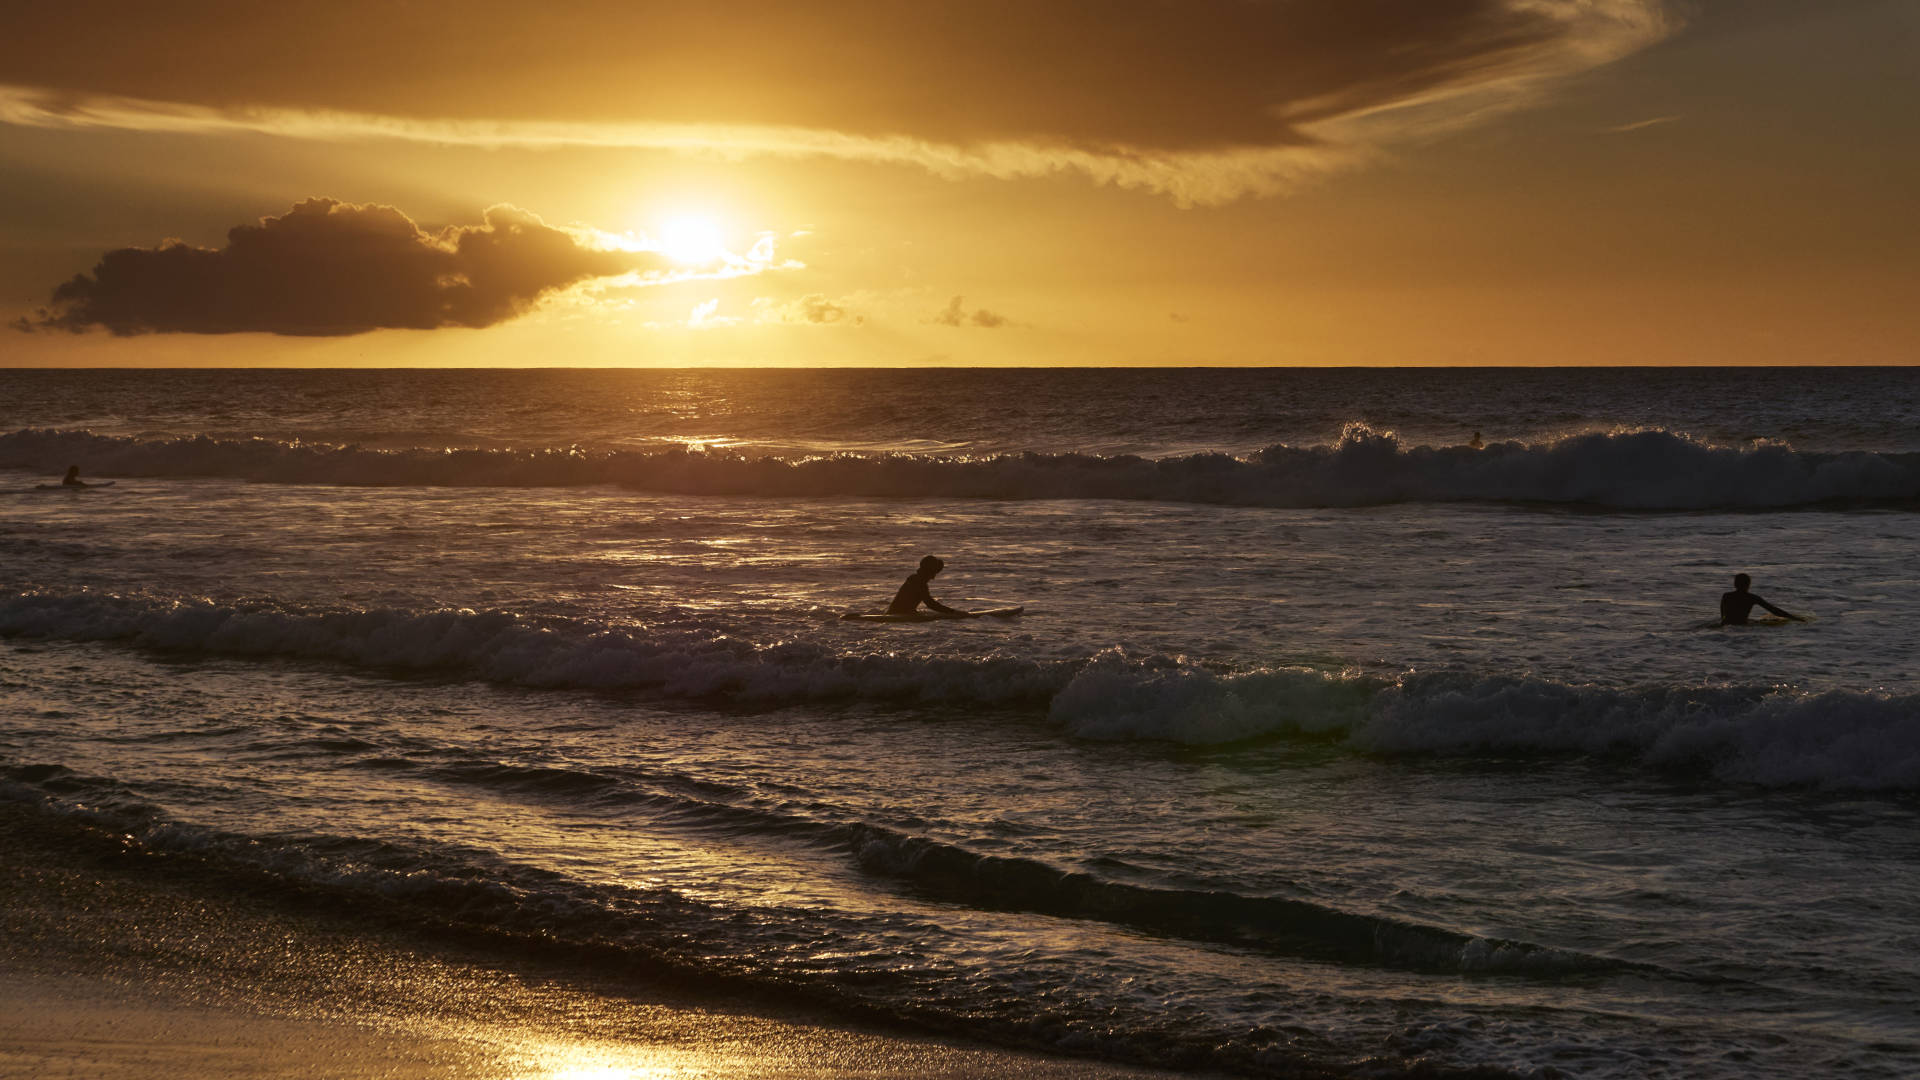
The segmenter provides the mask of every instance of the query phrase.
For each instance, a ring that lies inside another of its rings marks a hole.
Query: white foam
[[[162,650],[322,659],[379,669],[450,671],[489,681],[556,689],[645,689],[667,696],[774,705],[831,700],[1042,707],[1065,732],[1084,738],[1161,740],[1202,745],[1281,736],[1324,738],[1368,754],[1465,756],[1527,754],[1615,756],[1661,769],[1703,772],[1729,781],[1871,789],[1920,789],[1920,695],[1732,686],[1603,686],[1463,671],[1399,676],[1292,668],[1220,674],[1161,656],[1131,658],[1114,649],[1080,661],[861,654],[802,640],[761,646],[711,627],[627,631],[561,620],[542,625],[501,612],[376,610],[314,611],[98,593],[27,592],[0,598],[0,635],[119,641]]]
[[[1211,744],[1278,735],[1326,735],[1359,752],[1464,756],[1537,754],[1614,756],[1659,769],[1706,773],[1722,780],[1777,786],[1809,786],[1871,790],[1920,789],[1920,697],[1838,690],[1810,693],[1775,687],[1606,687],[1518,677],[1446,673],[1389,680],[1370,675],[1298,669],[1225,676],[1202,671],[1140,672],[1096,661],[1052,700],[1051,715],[1070,731],[1083,737],[1161,739],[1192,744]]]
[[[0,597],[0,635],[117,641],[147,648],[229,655],[284,655],[398,670],[450,670],[490,681],[540,687],[591,689],[648,688],[672,697],[716,697],[758,703],[864,698],[874,700],[949,700],[974,703],[1044,701],[1070,676],[1070,669],[1054,663],[999,657],[979,661],[840,653],[825,645],[797,641],[761,646],[709,627],[651,631],[619,630],[564,620],[542,624],[507,613],[454,610],[419,612],[396,609],[311,611],[268,605],[227,605],[208,600],[36,591]]]

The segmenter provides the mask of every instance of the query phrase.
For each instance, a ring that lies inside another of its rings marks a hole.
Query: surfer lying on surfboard
[[[849,612],[841,615],[841,620],[878,623],[916,623],[954,619],[971,619],[989,616],[1004,618],[1022,614],[1024,607],[1016,606],[971,611],[952,608],[932,599],[927,583],[945,566],[939,558],[929,555],[922,559],[916,572],[906,579],[885,613]],[[918,610],[923,603],[927,611]]]
[[[889,606],[886,615],[905,615],[914,613],[922,603],[933,611],[952,617],[968,617],[970,613],[947,607],[931,597],[928,584],[944,567],[944,562],[936,556],[926,555],[920,562],[916,571],[906,579]]]
[[[1720,601],[1721,625],[1748,625],[1751,610],[1756,605],[1777,616],[1794,621],[1806,621],[1803,617],[1795,615],[1774,606],[1749,590],[1751,579],[1749,575],[1741,573],[1734,576],[1734,590],[1723,594]]]

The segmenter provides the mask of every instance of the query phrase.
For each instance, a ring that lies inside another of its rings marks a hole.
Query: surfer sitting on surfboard
[[[927,583],[945,567],[943,561],[936,556],[928,555],[920,561],[918,568],[902,585],[886,611],[891,615],[902,615],[914,613],[921,604],[925,604],[930,610],[951,616],[961,617],[971,614],[945,606],[932,598]]]
[[[1749,590],[1751,579],[1749,575],[1741,573],[1734,576],[1734,590],[1723,594],[1720,603],[1721,625],[1744,625],[1748,623],[1751,610],[1756,605],[1777,616],[1794,621],[1806,621],[1801,617],[1787,612],[1769,603]]]
[[[79,479],[79,467],[75,465],[69,467],[62,480],[57,484],[36,484],[33,490],[46,491],[59,491],[76,492],[111,487],[116,481],[107,481],[90,484]]]

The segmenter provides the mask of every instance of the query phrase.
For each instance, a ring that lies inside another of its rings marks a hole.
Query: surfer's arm
[[[1753,597],[1757,604],[1773,615],[1793,621],[1805,621],[1803,617],[1792,614],[1771,604],[1757,597]]]
[[[942,604],[927,594],[923,599],[925,606],[934,611],[945,614],[962,615],[966,613]]]

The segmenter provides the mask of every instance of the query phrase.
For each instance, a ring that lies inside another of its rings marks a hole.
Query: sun
[[[724,241],[725,233],[719,222],[709,216],[694,214],[678,214],[665,219],[657,233],[658,250],[672,260],[686,264],[701,265],[718,261],[728,254]]]

